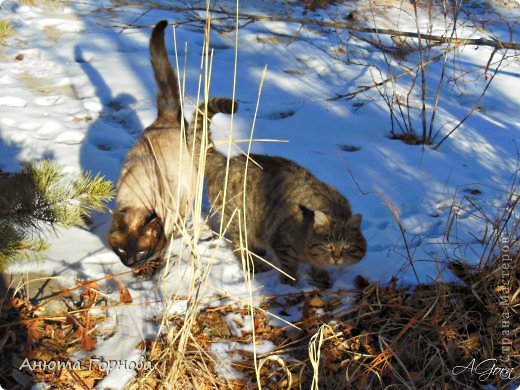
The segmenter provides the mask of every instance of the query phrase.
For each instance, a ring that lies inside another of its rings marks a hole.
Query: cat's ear
[[[330,226],[330,220],[328,216],[326,214],[319,210],[315,210],[314,213],[314,229],[319,230],[327,228]]]
[[[125,213],[121,211],[117,210],[111,210],[110,213],[112,215],[113,221],[113,225],[119,227],[124,225],[124,219]]]
[[[354,215],[348,219],[347,224],[350,228],[357,229],[361,229],[362,214],[356,214]]]

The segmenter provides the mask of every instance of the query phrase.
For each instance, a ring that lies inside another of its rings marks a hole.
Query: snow
[[[499,71],[476,113],[437,150],[408,145],[388,138],[390,123],[387,107],[374,90],[353,100],[328,100],[338,93],[351,92],[379,77],[362,63],[383,63],[366,42],[350,49],[349,56],[360,56],[351,65],[324,53],[333,53],[338,36],[311,30],[301,31],[301,39],[292,40],[300,26],[283,22],[258,22],[239,30],[237,87],[236,96],[241,106],[234,120],[234,138],[248,138],[253,119],[262,71],[267,66],[254,137],[288,142],[254,142],[252,152],[286,156],[312,171],[318,178],[337,187],[349,200],[355,213],[363,214],[363,231],[368,242],[369,252],[359,264],[334,273],[335,289],[352,288],[352,279],[357,275],[385,282],[398,273],[406,284],[417,282],[407,263],[405,246],[401,232],[385,200],[391,203],[399,215],[421,282],[448,276],[439,271],[444,251],[456,250],[443,241],[452,205],[470,197],[492,217],[503,206],[510,177],[518,166],[520,64],[511,58]],[[166,17],[170,22],[183,19],[183,14],[157,9],[145,13],[139,5],[104,10],[110,1],[71,2],[62,9],[21,6],[10,0],[0,2],[0,17],[16,24],[16,35],[0,51],[0,170],[15,171],[21,161],[51,158],[71,173],[89,169],[115,182],[124,156],[139,134],[155,117],[155,85],[148,57],[149,28],[120,29],[127,22],[149,26]],[[99,342],[93,354],[108,359],[139,359],[138,342],[157,333],[158,327],[146,320],[161,315],[166,308],[172,314],[186,310],[186,300],[167,304],[168,296],[186,294],[190,277],[211,264],[211,271],[204,290],[207,305],[226,301],[247,302],[248,293],[241,266],[226,243],[218,243],[207,236],[199,244],[202,268],[195,269],[185,252],[183,261],[173,261],[168,273],[150,281],[137,280],[127,274],[119,277],[130,289],[134,303],[113,308],[115,336]],[[129,271],[107,246],[105,238],[110,219],[108,215],[95,215],[91,231],[81,228],[59,229],[43,261],[15,263],[9,272],[41,271],[59,278],[65,286],[75,286],[75,279],[90,280]],[[201,28],[188,23],[175,29],[181,74],[186,60],[186,117],[190,119],[197,93],[203,37]],[[234,34],[212,31],[211,44],[214,50],[211,96],[231,96],[233,88]],[[451,122],[465,116],[486,82],[475,74],[473,81],[444,89],[437,123]],[[458,213],[456,238],[474,249],[463,254],[468,262],[477,262],[480,248],[477,240],[484,228],[472,207]],[[256,275],[251,287],[255,298],[313,288],[304,277],[296,288],[280,284],[276,271]],[[493,49],[467,46],[457,57],[468,70],[484,66]],[[416,31],[410,12],[395,17],[376,15],[380,27]],[[127,370],[114,370],[104,379],[99,388],[121,388],[135,375]],[[244,345],[223,343],[212,344],[212,353],[229,363],[234,351]],[[214,121],[214,139],[226,139],[230,118],[218,115]],[[250,318],[242,318],[243,326],[238,326],[233,315],[226,319],[237,336],[251,329]],[[432,90],[438,80],[440,63],[428,68]],[[113,281],[105,281],[112,300],[118,302],[118,288]],[[264,13],[283,6],[283,2],[272,1],[262,5]],[[240,376],[225,363],[218,367],[223,376]],[[479,35],[467,23],[460,35],[474,38]],[[243,11],[261,13],[254,2],[243,2]],[[330,9],[328,15],[349,11],[349,4]],[[169,52],[173,55],[173,34],[167,34]],[[341,145],[355,145],[359,151],[344,152]],[[477,188],[483,193],[473,196],[463,190]],[[519,16],[520,8],[503,15],[513,18]],[[56,41],[49,36],[48,28],[58,31]],[[256,346],[266,353],[272,345]],[[497,28],[496,32],[506,38],[506,32]],[[24,54],[24,60],[14,60],[18,54]],[[178,240],[173,254],[183,245]]]

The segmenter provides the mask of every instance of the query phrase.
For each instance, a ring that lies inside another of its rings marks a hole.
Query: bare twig
[[[238,15],[239,19],[244,19],[255,22],[273,21],[277,21],[331,28],[334,29],[343,29],[349,31],[356,31],[374,34],[404,37],[419,39],[429,42],[435,42],[439,44],[473,45],[480,46],[487,46],[502,49],[520,50],[520,43],[510,42],[505,42],[497,39],[477,38],[465,38],[442,36],[431,34],[426,34],[389,29],[385,29],[370,27],[365,27],[346,22],[316,20],[305,18],[297,18],[290,16],[277,16],[257,15],[232,11],[222,8],[207,10],[212,14],[222,14],[234,19]],[[198,11],[207,11],[206,7],[167,7],[167,9],[175,12]],[[152,26],[134,25],[129,24],[126,28],[143,28]]]
[[[388,198],[381,193],[378,193],[381,197],[386,206],[389,208],[397,224],[402,236],[407,254],[407,258],[410,265],[412,269],[418,285],[422,284],[421,283],[413,261],[413,259],[405,232],[406,232],[404,226],[403,226],[398,213],[395,207]]]
[[[493,80],[497,74],[505,57],[506,52],[501,58],[498,64],[493,73],[489,78],[480,95],[469,111],[467,113],[445,136],[433,147],[433,150],[437,150],[446,140],[448,138],[458,129],[462,126],[465,122],[479,107],[481,102]],[[495,52],[493,50],[492,56]]]
[[[400,74],[394,75],[386,79],[368,86],[360,86],[356,91],[348,93],[342,94],[337,94],[333,97],[325,100],[332,101],[337,100],[345,98],[345,99],[349,100],[355,97],[359,94],[363,93],[371,89],[379,87],[396,80],[404,76],[408,76],[409,75],[421,67],[421,65],[416,66],[408,69]],[[436,62],[446,55],[450,52],[455,50],[459,46],[452,46],[447,49],[442,53],[436,56],[425,62],[422,66],[428,66]]]

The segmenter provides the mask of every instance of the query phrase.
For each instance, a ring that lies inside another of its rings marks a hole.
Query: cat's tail
[[[169,60],[165,45],[165,30],[168,25],[167,20],[161,20],[154,28],[150,40],[149,47],[151,62],[158,90],[157,95],[157,101],[158,117],[166,120],[174,126],[181,127],[182,117],[178,79]]]
[[[212,143],[212,137],[210,129],[211,120],[215,114],[220,113],[230,114],[236,112],[238,108],[238,103],[229,98],[217,97],[208,99],[207,103],[201,103],[193,114],[189,128],[188,139],[189,148],[194,147],[195,155],[196,157],[200,152],[200,146],[202,142],[204,123],[205,120],[207,124],[208,145]],[[207,158],[225,159],[226,158],[215,149],[214,144],[207,148]],[[193,146],[193,142],[195,142],[195,146]]]

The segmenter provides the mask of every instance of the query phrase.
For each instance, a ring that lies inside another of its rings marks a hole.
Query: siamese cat
[[[157,95],[157,119],[143,131],[140,137],[128,153],[123,163],[117,185],[116,208],[112,213],[113,220],[108,236],[108,243],[124,264],[129,267],[138,267],[160,259],[165,252],[170,238],[178,233],[178,228],[183,224],[191,209],[196,185],[196,170],[190,153],[187,148],[183,130],[186,124],[182,114],[178,79],[169,60],[165,45],[164,38],[167,21],[163,20],[156,25],[152,32],[149,45],[151,61],[158,90]]]

